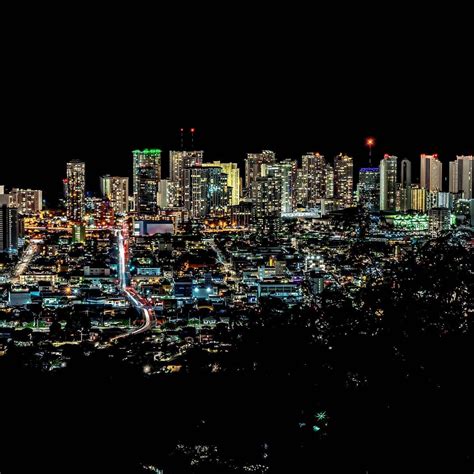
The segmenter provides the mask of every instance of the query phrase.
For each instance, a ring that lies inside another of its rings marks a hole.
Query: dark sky
[[[276,151],[279,158],[299,158],[304,151],[319,151],[329,157],[341,151],[354,155],[357,167],[366,163],[365,136],[376,136],[375,160],[387,152],[412,159],[417,171],[419,154],[437,152],[445,163],[457,154],[474,154],[474,120],[472,32],[461,11],[454,20],[447,12],[424,12],[420,16],[402,11],[385,16],[379,12],[345,11],[344,17],[332,16],[330,20],[313,12],[268,11],[259,13],[231,3],[225,11],[214,11],[215,17],[207,19],[204,11],[179,5],[175,13],[142,12],[141,16],[124,11],[64,13],[66,21],[37,22],[33,11],[28,19],[10,19],[21,29],[4,39],[2,106],[2,127],[0,184],[43,188],[51,201],[59,194],[66,161],[77,157],[86,161],[90,189],[97,189],[100,173],[131,174],[131,149],[157,146],[165,151],[179,146],[178,128],[197,127],[196,146],[205,150],[208,159],[243,161],[246,152],[267,148]]]

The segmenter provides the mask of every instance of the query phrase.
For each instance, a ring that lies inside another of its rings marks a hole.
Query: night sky
[[[97,191],[99,174],[131,174],[131,149],[157,146],[163,150],[166,163],[168,150],[179,147],[179,127],[196,127],[196,147],[205,150],[205,158],[243,162],[246,153],[269,149],[276,151],[278,158],[299,158],[304,151],[318,151],[329,157],[344,151],[355,157],[355,169],[366,164],[365,136],[376,136],[375,162],[387,152],[413,161],[416,178],[420,153],[438,153],[445,164],[457,154],[474,154],[474,104],[472,76],[465,68],[472,67],[472,33],[459,22],[454,35],[446,29],[448,23],[430,27],[429,16],[404,18],[404,23],[375,21],[375,16],[354,23],[345,18],[328,24],[320,19],[288,16],[285,10],[270,19],[239,10],[232,25],[223,20],[199,24],[195,10],[135,23],[125,10],[116,18],[106,14],[87,17],[87,23],[53,22],[39,26],[33,21],[22,28],[31,41],[15,45],[15,37],[8,37],[5,50],[1,113],[2,125],[0,184],[44,189],[48,200],[54,201],[60,192],[66,161],[75,158],[86,160],[88,187]]]

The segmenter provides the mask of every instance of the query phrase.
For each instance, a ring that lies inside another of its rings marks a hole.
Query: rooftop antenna
[[[191,128],[190,130],[191,134],[191,149],[194,150],[194,138],[195,128]]]
[[[180,128],[180,144],[181,150],[184,150],[184,128]]]
[[[366,140],[365,144],[369,149],[369,165],[372,165],[372,158],[371,160],[372,154],[372,148],[375,144],[375,138],[371,137],[368,137]]]

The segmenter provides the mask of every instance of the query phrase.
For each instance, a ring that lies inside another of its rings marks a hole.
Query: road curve
[[[111,339],[111,341],[138,334],[148,331],[154,326],[154,314],[153,310],[143,298],[132,288],[127,285],[126,266],[124,239],[122,231],[117,231],[117,238],[119,253],[119,281],[120,279],[119,287],[120,291],[139,312],[143,313],[144,319],[144,324],[141,326],[129,332],[117,336]]]

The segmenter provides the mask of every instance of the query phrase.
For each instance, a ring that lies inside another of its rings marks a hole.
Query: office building
[[[396,211],[397,184],[397,165],[398,159],[397,157],[386,154],[380,164],[380,211]]]
[[[170,198],[169,207],[183,207],[184,182],[183,172],[185,168],[200,167],[203,162],[203,151],[198,151],[172,150],[169,155],[170,189]]]
[[[411,209],[411,162],[407,159],[403,159],[401,162],[401,177],[399,190],[398,209],[405,212]]]
[[[457,156],[455,161],[451,161],[449,165],[449,192],[454,193],[461,193],[464,199],[474,199],[474,156]]]
[[[72,160],[66,164],[66,177],[63,181],[66,201],[67,218],[73,222],[81,222],[84,216],[85,208],[85,163],[79,160]]]
[[[4,204],[0,206],[0,252],[4,252],[13,253],[17,252],[18,248],[19,225],[18,216],[18,210]]]
[[[443,208],[433,208],[429,210],[429,228],[430,232],[435,234],[441,232],[449,230],[451,225],[451,213],[449,209]]]
[[[343,207],[351,207],[353,204],[353,159],[347,155],[339,154],[334,159],[334,198],[338,200]]]
[[[103,197],[106,197],[110,202],[115,214],[123,215],[128,212],[129,188],[129,177],[122,177],[105,175],[100,177],[100,186]]]
[[[275,163],[275,153],[268,150],[264,150],[260,153],[248,153],[245,162],[245,186],[248,191],[251,187],[251,183],[255,182],[257,178],[262,177],[262,165],[270,165]]]
[[[438,154],[430,155],[422,154],[420,164],[420,187],[421,187],[429,191],[438,191],[442,190],[442,164],[438,158]]]
[[[161,178],[161,150],[157,149],[146,149],[142,151],[138,150],[133,151],[133,189],[135,204],[135,213],[139,216],[156,216],[158,209],[157,198],[158,188],[158,184]]]
[[[40,190],[23,189],[13,188],[9,194],[10,196],[10,206],[18,209],[19,213],[26,215],[34,214],[42,210],[42,191]]]
[[[273,176],[259,177],[251,184],[254,198],[254,210],[253,221],[255,229],[259,233],[267,235],[273,235],[279,232],[281,225],[281,178]]]
[[[425,213],[426,211],[426,204],[427,198],[426,193],[426,189],[421,188],[417,185],[412,185],[410,193],[411,197],[411,205],[410,209],[418,212]]]
[[[378,167],[374,167],[370,168],[361,168],[359,172],[359,182],[357,187],[358,203],[368,210],[372,211],[374,210],[378,210],[380,198],[380,172]]]
[[[240,201],[241,195],[241,185],[240,170],[237,163],[227,163],[218,161],[214,161],[211,163],[202,163],[202,167],[220,167],[223,173],[227,175],[227,187],[231,192],[231,198],[230,205],[238,205]]]
[[[318,202],[326,197],[326,184],[327,164],[323,155],[318,153],[310,152],[302,156],[302,177],[303,181],[302,186],[306,193],[306,207],[315,209]]]
[[[281,196],[281,213],[288,213],[292,212],[296,204],[295,202],[296,196],[296,182],[297,162],[290,159],[286,159],[278,163],[271,165],[264,165],[262,168],[262,175],[279,179],[281,186],[280,194]]]

